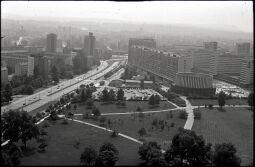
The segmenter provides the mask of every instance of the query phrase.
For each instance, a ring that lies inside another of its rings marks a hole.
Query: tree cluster
[[[155,142],[146,142],[140,147],[138,152],[141,160],[143,160],[145,165],[164,166],[168,165],[173,166],[209,166],[213,165],[220,166],[240,166],[240,158],[236,156],[236,150],[232,143],[228,143],[216,144],[213,151],[211,143],[207,144],[202,136],[199,136],[193,131],[180,128],[177,134],[173,138],[171,144],[164,154],[163,154],[159,145]]]
[[[159,105],[160,101],[160,96],[156,94],[157,95],[151,95],[149,99],[149,104],[153,106],[158,105]]]
[[[84,165],[93,166],[114,166],[115,164],[118,160],[118,155],[119,153],[115,146],[111,143],[104,143],[100,148],[98,152],[92,147],[86,147],[80,157],[80,162],[84,164]]]

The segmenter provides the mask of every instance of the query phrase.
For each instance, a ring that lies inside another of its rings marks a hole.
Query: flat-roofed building
[[[174,85],[171,88],[171,90],[177,93],[179,93],[187,95],[192,94],[192,95],[196,94],[206,96],[210,96],[215,94],[215,88],[213,88],[213,78],[211,75],[199,73],[186,72],[182,73],[182,72],[176,74],[176,77]]]
[[[250,55],[250,43],[248,42],[245,42],[241,43],[236,43],[236,49],[235,47],[236,55],[245,57]]]
[[[27,61],[28,65],[27,76],[33,76],[34,74],[34,57],[28,56],[28,63]]]
[[[51,34],[47,34],[46,47],[46,52],[56,52],[57,50],[57,35],[53,33],[49,33]]]
[[[204,42],[204,48],[207,50],[216,51],[217,49],[217,42]]]
[[[217,74],[223,74],[238,75],[240,74],[241,66],[241,62],[243,58],[243,57],[235,55],[228,53],[224,53],[220,55],[215,59],[217,59],[217,63],[215,64],[217,67]]]
[[[3,86],[7,84],[8,82],[8,69],[5,67],[1,67],[1,85],[3,85]]]
[[[15,66],[15,75],[20,76],[22,76],[27,75],[28,67],[28,63],[27,62],[23,62],[21,63],[17,63]]]
[[[245,85],[253,84],[254,83],[253,78],[254,80],[254,60],[252,59],[243,59],[241,62],[241,66],[240,75],[239,80],[240,78],[240,84]]]
[[[190,71],[192,67],[192,58],[190,55],[186,54],[176,54],[168,52],[163,52],[152,48],[148,48],[146,47],[133,45],[132,47],[131,45],[130,52],[128,58],[128,65],[133,66],[153,74],[173,82],[175,78],[176,73],[181,72],[190,72]]]

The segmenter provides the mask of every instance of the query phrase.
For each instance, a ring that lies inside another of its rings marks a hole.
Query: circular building
[[[171,88],[171,90],[176,93],[188,95],[195,95],[210,96],[215,94],[215,92],[216,88],[213,88],[213,78],[211,75],[199,73],[185,72],[180,72],[182,73],[177,73],[176,76],[174,85]]]

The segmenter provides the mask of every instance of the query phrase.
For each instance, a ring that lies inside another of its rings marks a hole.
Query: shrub
[[[79,140],[75,140],[73,147],[74,146],[77,150],[79,148],[80,142]]]
[[[41,120],[43,117],[43,115],[42,114],[38,112],[37,114],[36,112],[36,117],[40,118]]]
[[[210,104],[208,105],[209,109],[213,109],[213,104]]]
[[[62,122],[63,126],[64,125],[68,124],[68,122],[65,118]]]
[[[174,127],[175,125],[175,123],[172,123],[171,122],[170,127]]]
[[[127,105],[125,104],[127,103],[123,102],[122,101],[121,106],[125,107]]]
[[[42,127],[45,128],[49,127],[50,125],[46,122],[45,122]]]
[[[194,111],[194,117],[195,119],[199,119],[200,121],[201,117],[201,111],[196,109]]]
[[[179,118],[182,119],[187,119],[187,114],[185,110],[181,110],[180,112],[179,110]]]
[[[83,119],[88,119],[89,117],[88,113],[84,113],[86,114],[83,114]]]
[[[111,138],[112,136],[113,138],[118,137],[118,131],[117,130],[113,130],[111,134]]]
[[[142,111],[142,108],[139,106],[138,105],[136,111]]]

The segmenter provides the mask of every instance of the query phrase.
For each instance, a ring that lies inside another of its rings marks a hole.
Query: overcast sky
[[[102,18],[115,19],[139,22],[164,23],[193,24],[216,24],[233,26],[243,31],[249,32],[253,32],[253,1],[232,1],[222,1],[224,2],[216,1],[207,2],[205,1],[194,2],[183,1],[179,2],[175,1],[162,2],[153,1],[155,2],[111,2],[103,1],[99,2],[93,1],[89,2],[79,1],[61,1],[57,2],[37,1],[32,2],[26,1],[19,1],[15,2],[11,1],[7,2],[2,0],[1,5],[1,16],[3,17],[8,14],[12,14],[26,16],[58,17],[97,18]]]

